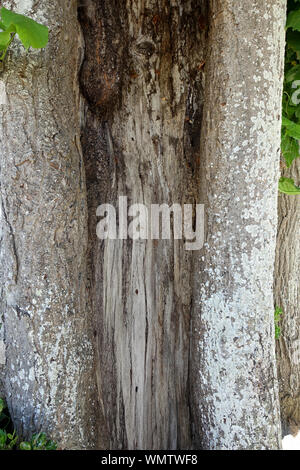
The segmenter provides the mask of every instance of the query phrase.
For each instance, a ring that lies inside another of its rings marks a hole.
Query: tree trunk
[[[296,433],[300,427],[300,313],[299,309],[300,297],[300,279],[299,275],[300,257],[300,196],[279,195],[278,228],[275,273],[275,305],[282,308],[283,314],[280,324],[281,334],[277,346],[277,355],[280,399],[281,403],[281,415],[283,434]],[[293,178],[297,185],[300,180],[300,162],[298,158],[293,164],[290,170],[284,170],[284,176]]]
[[[201,172],[202,196],[206,203],[207,225],[207,236],[201,260],[196,266],[196,292],[192,328],[192,405],[197,442],[205,449],[277,449],[280,445],[280,432],[275,360],[274,315],[272,290],[276,232],[276,212],[279,165],[282,79],[283,75],[284,31],[286,4],[283,0],[240,2],[213,0],[210,4],[210,33],[206,71],[204,118],[202,133],[202,168]]]
[[[50,27],[50,43],[44,51],[25,50],[18,44],[8,56],[0,78],[5,85],[7,104],[0,106],[1,183],[1,315],[4,321],[5,366],[3,371],[5,392],[10,411],[18,433],[25,437],[40,430],[45,431],[66,448],[91,447],[97,444],[95,425],[97,407],[94,401],[95,388],[92,382],[94,362],[89,306],[86,287],[87,216],[85,177],[80,146],[80,127],[78,74],[81,50],[76,1],[41,0],[27,3],[25,11],[23,1],[6,1],[3,5],[20,13],[24,12]]]
[[[86,124],[83,139],[83,145],[86,161],[90,219],[91,258],[91,288],[99,354],[98,387],[106,422],[107,447],[116,448],[163,449],[190,448],[191,438],[188,386],[191,289],[191,252],[185,251],[182,240],[106,240],[102,242],[96,239],[96,207],[102,203],[112,203],[116,208],[119,195],[128,196],[128,205],[135,203],[152,204],[195,203],[195,173],[199,151],[199,133],[202,110],[202,74],[205,27],[205,2],[199,0],[187,1],[103,1],[87,0],[80,13],[86,44],[86,53],[81,76],[82,89],[87,101]]]
[[[84,60],[80,74],[81,91],[86,99],[82,107],[77,79],[83,47],[76,14],[76,1],[28,1],[25,12],[51,27],[50,43],[44,51],[26,51],[17,45],[9,55],[0,78],[0,98],[8,103],[0,106],[1,184],[0,311],[5,326],[0,331],[0,379],[18,432],[25,436],[43,429],[65,448],[189,449],[193,446],[215,449],[246,449],[279,448],[280,425],[276,380],[272,284],[275,251],[281,88],[284,41],[285,0],[240,2],[212,0],[209,15],[206,0],[125,0],[80,0],[79,16],[85,40]],[[127,196],[127,203],[168,204],[207,203],[207,244],[201,253],[185,251],[184,240],[98,240],[96,209],[102,203],[112,203],[117,209],[120,196]],[[10,1],[3,4],[22,13],[22,0]],[[208,16],[210,25],[209,41],[207,46]]]

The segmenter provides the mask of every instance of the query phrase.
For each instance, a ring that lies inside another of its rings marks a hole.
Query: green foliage
[[[15,448],[18,438],[18,436],[17,436],[14,431],[13,434],[9,433],[2,429],[0,429],[0,450],[12,450]]]
[[[0,450],[57,450],[57,445],[55,442],[48,439],[45,433],[38,433],[33,435],[30,441],[25,441],[19,442],[19,438],[15,431],[16,430],[11,429],[12,425],[7,409],[6,404],[4,400],[0,398]]]
[[[281,329],[279,325],[281,317],[283,313],[283,310],[277,306],[274,313],[275,332],[275,339],[279,339],[281,334]]]
[[[299,151],[299,144],[297,140],[294,139],[296,138],[291,138],[286,132],[283,136],[282,134],[281,143],[281,150],[284,155],[287,166],[290,166],[295,158],[295,156]]]
[[[9,431],[13,431],[13,429],[10,429],[10,425],[11,421],[10,418],[5,401],[1,398],[0,399],[0,428],[3,430]]]
[[[291,195],[295,195],[300,194],[300,187],[297,187],[295,184],[293,179],[284,177],[281,177],[279,181],[279,191],[285,194]]]
[[[287,31],[286,36],[285,67],[284,85],[282,109],[283,117],[282,124],[281,151],[287,167],[291,166],[295,159],[299,157],[299,147],[298,140],[300,140],[300,0],[288,0],[288,13],[286,27]],[[279,190],[287,194],[299,194],[298,189],[292,180],[285,178],[281,178],[279,184]]]
[[[57,449],[57,445],[55,442],[48,439],[45,433],[37,433],[39,434],[34,434],[32,438],[29,442],[21,442],[19,446],[20,450],[55,450]]]
[[[298,13],[298,10],[294,10],[289,12],[287,19],[286,27],[288,28],[292,28],[293,30],[300,31],[300,17]]]
[[[298,140],[300,139],[300,124],[296,124],[296,123],[288,119],[284,116],[283,116],[282,120],[282,124],[285,134]]]
[[[25,48],[26,49],[32,47],[37,49],[45,47],[48,42],[48,28],[25,16],[14,12],[2,7],[0,11],[1,18],[0,25],[1,32],[0,33],[0,50],[2,54],[0,57],[0,61],[3,61],[6,55],[7,51],[15,36],[17,35]]]
[[[0,397],[0,450],[11,450],[15,448],[18,438],[14,430],[12,429],[11,422],[5,401]]]

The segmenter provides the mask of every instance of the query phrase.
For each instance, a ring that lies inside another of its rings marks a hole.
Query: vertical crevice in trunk
[[[197,194],[195,176],[199,159],[199,130],[202,113],[202,87],[204,39],[206,26],[204,2],[200,0],[181,1],[102,1],[86,0],[79,11],[86,46],[85,57],[81,73],[81,87],[86,100],[86,116],[82,139],[85,158],[88,190],[90,249],[90,288],[93,301],[94,329],[98,342],[98,365],[97,376],[100,400],[102,404],[106,444],[112,448],[170,449],[191,447],[191,438],[188,388],[190,316],[192,290],[191,273],[192,253],[185,251],[181,240],[121,240],[101,241],[96,238],[96,207],[102,203],[111,203],[117,208],[119,195],[128,196],[128,205],[135,203],[152,204],[195,203]]]
[[[278,227],[275,274],[275,306],[283,308],[283,315],[280,322],[281,334],[277,344],[277,355],[282,426],[283,434],[296,433],[300,427],[300,312],[299,308],[300,298],[300,279],[299,275],[300,257],[300,197],[279,194]],[[300,180],[300,163],[297,159],[289,169],[284,170],[284,176],[293,178],[297,185]]]

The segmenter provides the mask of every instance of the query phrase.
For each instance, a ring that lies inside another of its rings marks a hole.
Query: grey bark
[[[210,4],[210,35],[207,55],[204,118],[202,133],[202,159],[201,182],[206,184],[201,193],[207,208],[207,238],[196,272],[196,296],[192,326],[192,406],[196,436],[201,446],[207,449],[277,449],[280,445],[280,424],[275,361],[274,314],[272,289],[275,253],[277,192],[279,172],[281,101],[283,71],[284,31],[286,2],[282,0],[240,2],[213,0]]]
[[[119,195],[128,195],[128,206],[134,202],[166,204],[195,202],[195,176],[199,154],[199,134],[202,106],[202,74],[205,27],[205,1],[98,1],[88,0],[80,12],[86,45],[86,53],[81,76],[82,89],[87,101],[86,125],[84,130],[83,145],[86,161],[90,220],[91,260],[90,264],[91,290],[98,342],[98,387],[106,424],[107,446],[113,448],[167,449],[188,448],[191,442],[188,384],[189,368],[189,344],[191,292],[191,254],[184,251],[182,240],[100,241],[96,239],[96,207],[102,203],[111,203],[116,207]]]
[[[76,17],[76,1],[32,2],[31,14],[51,27],[51,40],[46,50],[26,53],[20,46],[14,49],[0,78],[5,84],[8,103],[0,109],[1,168],[0,175],[2,208],[0,266],[1,312],[4,322],[5,366],[2,372],[6,397],[19,432],[26,435],[43,429],[67,448],[84,447],[162,449],[189,448],[193,445],[209,448],[278,448],[280,431],[275,363],[272,285],[276,224],[276,205],[285,2],[281,0],[261,2],[210,1],[210,36],[205,64],[207,26],[206,1],[104,0],[85,0],[80,3],[80,18],[85,40],[85,58],[80,76],[81,90],[85,98],[82,136],[84,163],[81,153],[79,124],[81,116],[78,76],[82,43]],[[207,203],[207,244],[202,254],[187,253],[181,240],[99,241],[96,237],[96,207],[103,202],[117,205],[119,195],[126,195],[129,203]],[[193,292],[192,267],[194,257],[203,257],[203,264],[194,266],[197,281]],[[204,125],[201,140],[200,136],[206,73]],[[22,1],[4,2],[21,11]],[[193,296],[193,325],[191,318]]]
[[[85,177],[80,144],[80,116],[78,74],[81,53],[80,33],[77,17],[76,1],[42,0],[33,2],[7,1],[4,5],[25,13],[50,27],[50,42],[44,51],[25,50],[18,44],[8,56],[0,78],[5,85],[7,104],[0,106],[1,208],[1,239],[0,264],[1,314],[4,324],[5,363],[2,373],[6,398],[18,433],[25,437],[42,430],[52,436],[62,448],[94,447],[97,443],[95,424],[97,408],[92,380],[94,363],[90,314],[86,285],[87,219]]]
[[[300,255],[300,197],[280,194],[278,212],[278,229],[275,270],[275,306],[283,308],[283,315],[280,322],[281,334],[277,344],[277,354],[279,387],[281,406],[282,434],[297,433],[300,427],[300,312],[299,307],[300,279],[299,275]],[[284,176],[293,178],[296,184],[300,183],[300,165],[299,160],[294,161],[292,167],[283,171]]]

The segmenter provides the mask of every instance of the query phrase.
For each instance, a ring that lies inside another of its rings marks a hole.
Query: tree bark
[[[207,236],[201,258],[196,267],[196,293],[192,326],[192,405],[196,442],[206,449],[275,449],[280,447],[280,423],[275,360],[274,315],[272,286],[275,254],[277,195],[279,166],[282,80],[283,76],[284,32],[286,4],[283,0],[240,2],[213,0],[210,4],[210,34],[205,75],[206,79],[201,158],[203,162],[201,173],[202,197],[206,203],[207,225]]]
[[[25,437],[42,430],[55,439],[62,448],[85,448],[97,445],[95,388],[93,382],[94,353],[90,320],[90,310],[86,287],[87,215],[85,177],[80,145],[80,118],[78,72],[82,53],[76,1],[67,2],[41,0],[32,2],[12,1],[3,2],[5,6],[18,12],[27,14],[50,27],[50,42],[44,51],[25,50],[18,44],[8,56],[0,78],[5,85],[7,104],[0,107],[1,174],[1,249],[0,253],[1,313],[4,323],[5,365],[3,369],[5,394],[13,420],[19,434]]]
[[[51,27],[50,43],[44,51],[26,51],[17,45],[9,55],[0,78],[5,87],[6,105],[0,105],[0,188],[1,192],[0,313],[4,326],[0,332],[0,378],[17,431],[25,437],[39,430],[45,431],[64,448],[188,449],[194,446],[212,449],[274,449],[280,447],[280,424],[276,377],[272,285],[275,251],[281,91],[283,67],[285,0],[241,2],[211,0],[209,15],[206,0],[82,0],[79,5],[80,19],[86,48],[80,78],[84,107],[79,92],[78,75],[83,49],[75,1],[28,1],[25,12]],[[197,254],[184,250],[184,240],[99,240],[96,236],[96,207],[105,202],[118,206],[118,196],[127,196],[129,204],[178,204],[206,202],[207,238],[205,249]],[[3,3],[22,13],[22,0],[11,0]],[[210,25],[207,45],[208,17]]]
[[[111,203],[117,208],[119,195],[128,196],[128,205],[135,203],[152,204],[195,203],[195,173],[198,163],[202,106],[202,74],[205,27],[205,2],[197,0],[185,2],[175,1],[103,1],[87,0],[81,10],[81,20],[86,42],[86,53],[81,75],[82,89],[87,101],[86,123],[83,138],[83,145],[86,161],[90,218],[91,276],[91,288],[99,355],[98,384],[106,425],[107,446],[111,448],[170,449],[191,447],[191,439],[188,385],[189,367],[189,344],[191,292],[191,253],[185,252],[182,240],[106,240],[102,242],[96,239],[96,207],[102,203]]]
[[[279,387],[281,406],[281,415],[283,435],[298,432],[300,427],[300,315],[299,307],[300,283],[299,273],[300,257],[300,197],[279,194],[278,227],[275,274],[275,306],[282,307],[283,313],[280,323],[281,334],[277,344],[277,354]],[[300,180],[300,164],[299,159],[294,161],[292,167],[284,172],[284,176],[293,178],[297,185]]]

